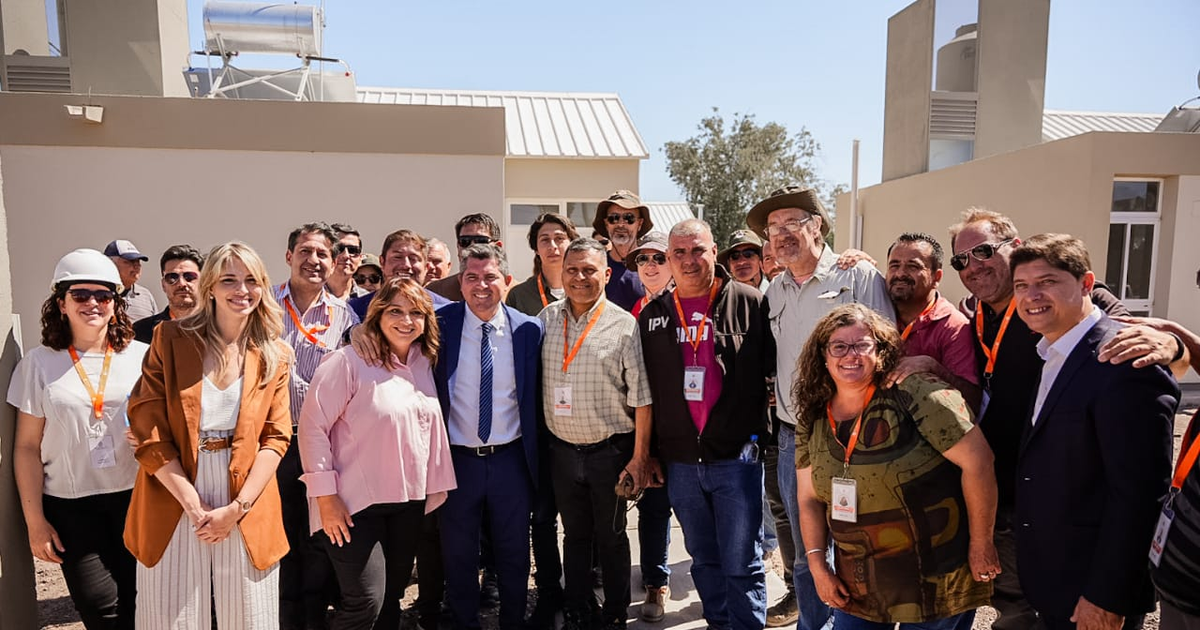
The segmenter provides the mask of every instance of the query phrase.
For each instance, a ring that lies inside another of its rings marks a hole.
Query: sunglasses
[[[180,273],[174,272],[170,272],[163,275],[163,280],[170,286],[176,285],[181,279],[188,283],[193,283],[197,281],[199,277],[199,273],[189,271]]]
[[[348,254],[352,257],[356,257],[362,254],[362,250],[361,246],[344,244],[339,244],[334,246],[332,252],[334,257],[340,256],[344,253]]]
[[[640,254],[635,257],[635,262],[638,267],[644,266],[645,265],[652,261],[655,264],[661,266],[666,264],[666,256],[661,253],[656,253],[654,254]]]
[[[611,213],[606,216],[606,222],[610,225],[615,225],[622,221],[628,225],[633,225],[637,220],[639,218],[637,214],[630,212],[626,212],[624,213]]]
[[[355,275],[354,278],[355,282],[361,284],[376,284],[382,281],[382,276],[378,274],[371,274],[369,275]]]
[[[468,236],[459,236],[457,239],[457,245],[461,248],[465,248],[479,244],[487,244],[495,242],[495,239],[489,236],[481,235],[472,235]]]
[[[760,257],[756,249],[745,249],[743,250],[735,250],[728,255],[728,260],[735,261],[745,258],[746,259],[756,259]]]
[[[951,257],[950,262],[951,267],[957,271],[963,271],[968,267],[970,258],[980,261],[986,261],[992,258],[999,248],[1013,241],[1010,237],[998,243],[985,243],[976,246],[967,251],[961,252]]]
[[[69,289],[67,293],[75,303],[86,304],[94,298],[98,304],[106,304],[114,300],[116,293],[106,289],[95,290],[83,289]]]

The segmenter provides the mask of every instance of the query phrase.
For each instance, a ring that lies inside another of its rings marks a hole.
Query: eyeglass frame
[[[163,274],[162,279],[169,286],[174,286],[180,282],[180,280],[189,283],[193,283],[199,280],[200,274],[196,272],[188,271],[182,272],[170,272]]]
[[[666,253],[656,252],[652,254],[645,253],[639,254],[634,258],[634,263],[639,268],[650,262],[652,262],[659,266],[665,266],[667,263]]]
[[[950,259],[950,266],[956,271],[962,272],[969,267],[970,259],[974,259],[983,262],[988,260],[995,256],[998,250],[1005,245],[1009,244],[1016,240],[1015,237],[1003,240],[997,243],[982,243],[971,248],[954,254]]]
[[[334,259],[340,256],[344,253],[348,253],[352,257],[360,257],[363,253],[363,249],[361,245],[353,245],[341,243],[337,243],[333,247],[331,252]],[[358,250],[357,252],[351,251],[352,248]]]
[[[769,239],[781,235],[785,229],[790,233],[798,233],[807,224],[813,220],[814,215],[806,213],[805,219],[791,219],[778,226],[765,226],[762,231]]]
[[[66,290],[66,296],[70,297],[72,301],[78,304],[86,304],[94,299],[99,305],[104,305],[113,302],[117,296],[117,292],[107,289],[100,289],[96,290],[79,288],[70,288]]]
[[[746,248],[733,250],[727,255],[728,260],[735,261],[745,258],[753,258],[761,260],[762,256],[759,250],[752,246]]]
[[[381,273],[377,274],[362,275],[360,280],[360,274],[356,274],[352,277],[356,283],[363,284],[377,284],[382,282],[383,277]]]
[[[474,245],[478,245],[495,243],[498,239],[493,237],[481,234],[477,234],[473,235],[461,235],[456,238],[456,244],[461,248],[466,248]]]
[[[848,344],[841,342],[827,343],[825,346],[825,351],[831,358],[844,358],[853,352],[856,356],[865,356],[872,353],[878,346],[878,341],[863,339],[852,344]],[[836,353],[834,349],[835,346],[845,348],[840,354]]]
[[[640,213],[630,212],[609,212],[605,218],[605,222],[609,225],[615,225],[623,221],[627,225],[633,225],[641,218]]]

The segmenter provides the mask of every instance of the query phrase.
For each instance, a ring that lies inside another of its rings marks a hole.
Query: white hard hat
[[[81,248],[68,253],[59,260],[55,267],[51,288],[52,292],[61,283],[92,282],[112,285],[117,293],[122,293],[124,289],[117,267],[108,257],[93,249]]]

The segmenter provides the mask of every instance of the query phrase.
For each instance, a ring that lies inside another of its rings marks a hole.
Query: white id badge
[[[92,466],[97,469],[102,469],[112,467],[116,465],[115,456],[115,440],[111,434],[107,434],[97,439],[93,439],[90,453]]]
[[[684,395],[686,401],[702,402],[704,399],[704,383],[705,367],[694,366],[692,367],[685,367],[684,376]]]
[[[857,507],[856,484],[855,479],[839,478],[834,477],[832,481],[831,519],[840,521],[853,523],[857,522]]]
[[[554,416],[572,416],[572,386],[554,387]]]
[[[1171,525],[1174,517],[1174,513],[1169,501],[1164,506],[1161,512],[1151,544],[1149,554],[1149,559],[1154,566],[1158,567],[1164,550]]]

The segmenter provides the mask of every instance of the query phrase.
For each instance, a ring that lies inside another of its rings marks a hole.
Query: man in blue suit
[[[1023,592],[1046,629],[1112,630],[1141,626],[1141,617],[1155,606],[1146,560],[1162,498],[1167,493],[1171,464],[1173,416],[1180,394],[1176,381],[1158,364],[1136,370],[1131,362],[1116,364],[1095,360],[1100,347],[1122,327],[1094,306],[1090,298],[1095,279],[1085,245],[1078,239],[1057,233],[1033,236],[1013,251],[1010,258],[1016,311],[1029,329],[1042,335],[1036,350],[1045,361],[1031,412],[1025,425],[1017,461],[1015,521],[1018,574]]]
[[[543,329],[540,321],[502,304],[512,279],[503,250],[489,243],[469,246],[462,253],[461,287],[464,300],[437,309],[441,346],[435,376],[439,398],[447,425],[458,488],[450,493],[440,511],[441,536],[448,598],[458,627],[466,629],[479,628],[479,545],[483,523],[486,518],[496,559],[500,596],[500,628],[517,629],[523,624],[529,571],[529,521],[538,468],[538,436],[540,347]]]

